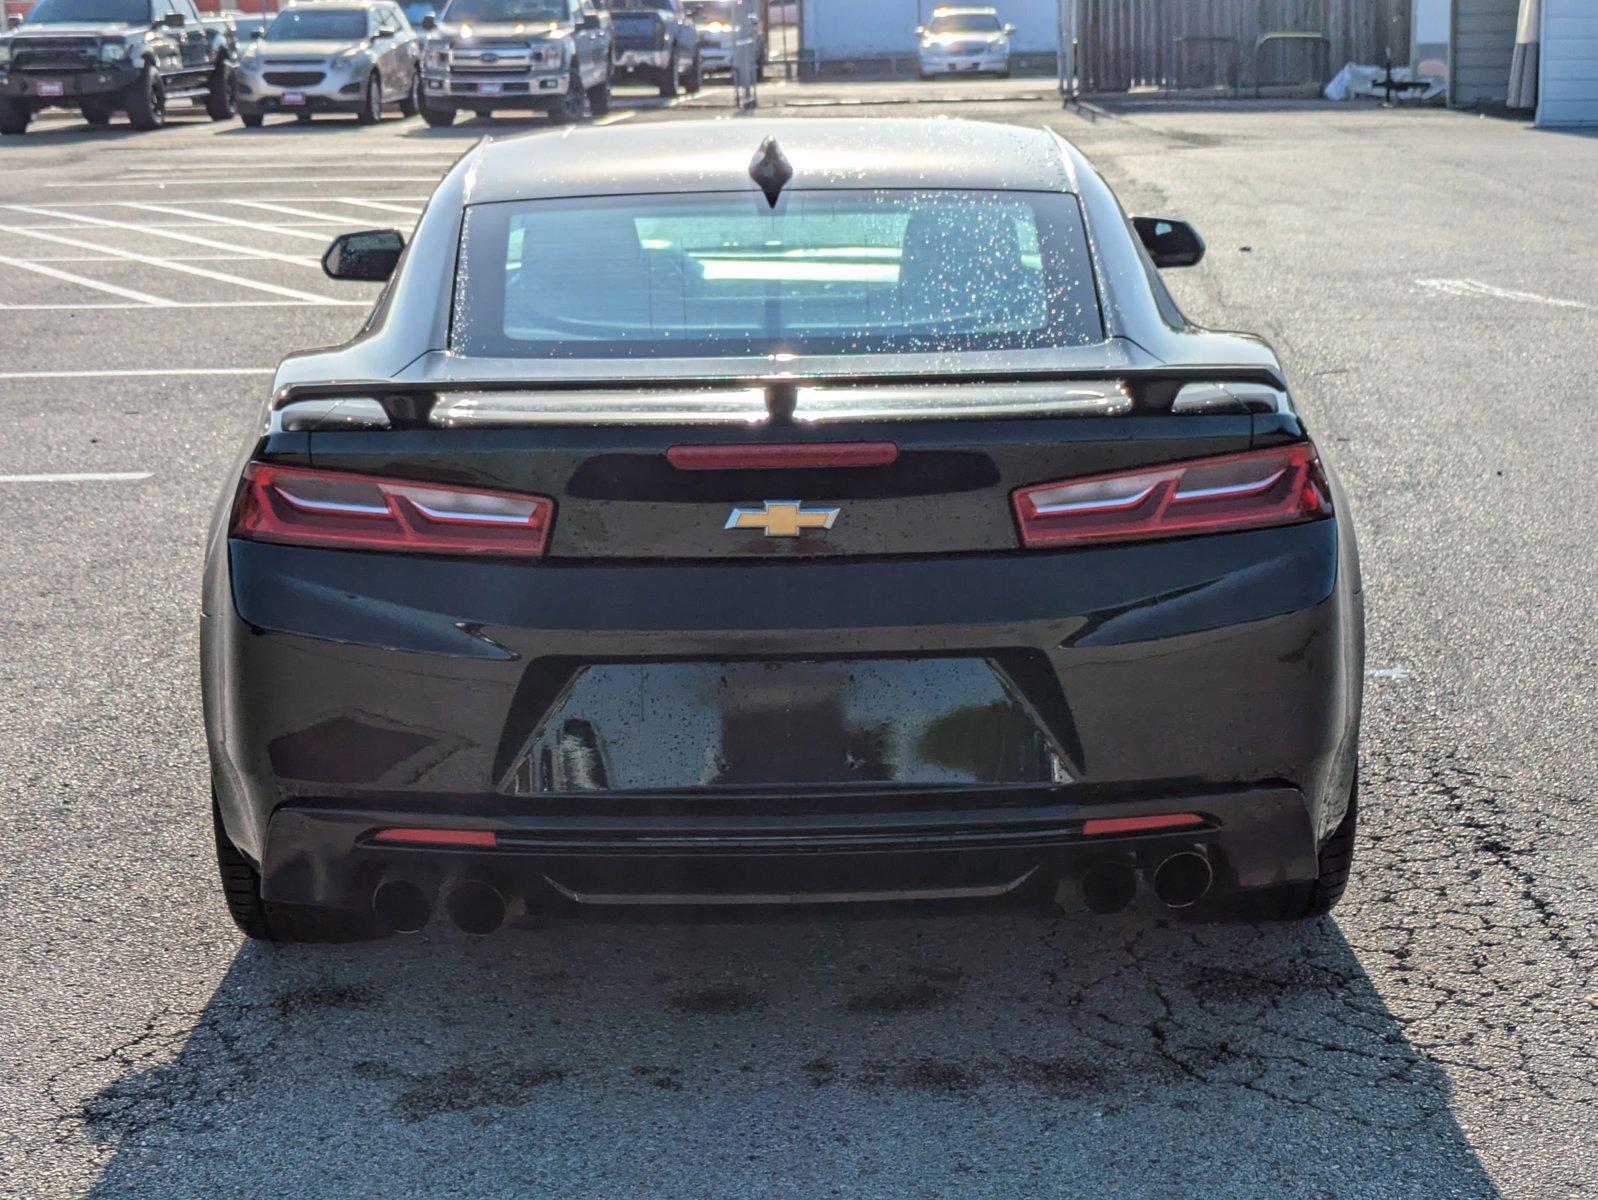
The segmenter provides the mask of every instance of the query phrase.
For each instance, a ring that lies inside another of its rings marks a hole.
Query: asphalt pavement
[[[1080,144],[1135,210],[1189,217],[1210,243],[1204,265],[1167,276],[1196,320],[1264,333],[1289,363],[1296,397],[1350,493],[1362,544],[1370,632],[1360,838],[1352,887],[1332,919],[1301,926],[1182,924],[1145,905],[1110,920],[1033,914],[529,923],[480,942],[448,930],[345,948],[246,944],[227,920],[214,874],[197,668],[199,572],[206,519],[283,352],[353,335],[375,291],[325,279],[316,259],[338,230],[412,223],[439,174],[477,138],[543,129],[537,121],[269,123],[261,132],[184,116],[151,135],[57,119],[0,142],[0,1197],[132,1197],[906,1198],[1135,1197],[1566,1197],[1598,1195],[1598,823],[1592,807],[1598,768],[1598,401],[1598,140],[1445,111],[1241,102],[1062,108],[1044,81],[766,86],[759,113],[735,118],[722,88],[671,106],[625,94],[608,120],[742,119],[755,147],[763,115],[921,115],[1049,124]]]

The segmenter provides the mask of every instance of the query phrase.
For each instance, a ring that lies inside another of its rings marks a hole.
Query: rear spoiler
[[[773,378],[768,375],[707,380],[684,379],[498,380],[415,384],[385,381],[290,384],[273,398],[274,426],[283,429],[386,426],[393,429],[530,424],[760,422],[776,425],[822,421],[1162,414],[1194,412],[1286,412],[1286,385],[1276,370],[1253,364],[1244,366],[1115,367],[1054,373],[1016,372],[894,374]],[[294,420],[284,410],[299,409]]]

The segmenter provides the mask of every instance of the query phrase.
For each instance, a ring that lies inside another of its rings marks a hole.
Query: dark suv
[[[164,124],[168,102],[180,99],[196,100],[215,121],[232,117],[236,102],[236,53],[234,27],[228,17],[202,17],[191,0],[39,0],[22,24],[0,39],[0,133],[23,134],[35,113],[49,107],[77,107],[92,125],[106,125],[117,110],[124,110],[136,129],[154,129]]]

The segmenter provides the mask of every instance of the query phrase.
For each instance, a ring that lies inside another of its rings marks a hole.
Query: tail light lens
[[[553,499],[520,493],[445,486],[349,473],[252,463],[246,467],[232,514],[230,535],[247,540],[307,546],[432,554],[540,557],[545,553],[554,514]]]
[[[1284,525],[1331,516],[1332,508],[1326,480],[1314,448],[1308,442],[1288,446],[1030,486],[1014,491],[1012,499],[1023,547],[1034,548],[1125,541]]]

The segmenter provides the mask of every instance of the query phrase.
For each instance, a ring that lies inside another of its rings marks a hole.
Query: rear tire
[[[213,795],[213,829],[219,875],[229,914],[240,931],[253,940],[279,942],[345,942],[371,939],[382,935],[375,920],[349,910],[300,905],[269,905],[262,899],[260,875],[252,864],[236,849],[227,836]]]
[[[303,124],[309,124],[313,118],[313,114],[307,111],[295,113],[296,121]]]
[[[80,104],[80,110],[86,122],[95,127],[104,127],[110,124],[116,107],[111,103],[102,98],[96,97],[85,97]]]
[[[146,66],[139,79],[130,84],[127,90],[124,105],[133,128],[142,131],[152,131],[163,127],[166,117],[166,103],[163,83],[153,66]]]
[[[611,85],[609,77],[587,90],[587,97],[589,112],[591,116],[602,116],[610,112],[611,98]]]
[[[373,125],[381,122],[382,108],[381,78],[375,69],[369,74],[363,96],[362,108],[357,116],[357,122],[362,125]]]
[[[677,64],[677,55],[675,44],[671,49],[667,65],[664,69],[658,83],[658,93],[663,98],[676,98],[680,93],[680,79]]]
[[[688,74],[684,81],[684,88],[690,94],[697,94],[703,87],[703,70],[701,57],[698,51],[696,51]]]
[[[1318,876],[1312,883],[1249,892],[1234,896],[1217,911],[1197,915],[1256,920],[1300,921],[1315,919],[1329,914],[1343,896],[1351,873],[1358,819],[1358,787],[1357,779],[1351,791],[1346,814],[1318,851]]]
[[[244,126],[251,128],[258,128],[263,124],[264,116],[260,113],[240,113],[239,115]]]
[[[8,97],[0,97],[0,134],[20,135],[25,132],[31,120],[32,112],[27,104]]]
[[[400,113],[407,118],[416,116],[420,107],[421,85],[421,77],[419,72],[413,76],[412,84],[405,97],[400,100],[398,105]]]
[[[205,108],[212,121],[228,120],[235,114],[237,106],[237,81],[233,66],[225,58],[218,61],[213,72],[209,92],[205,101]]]

